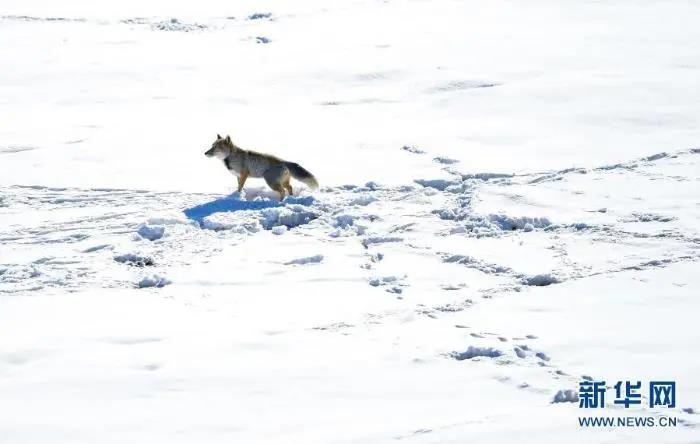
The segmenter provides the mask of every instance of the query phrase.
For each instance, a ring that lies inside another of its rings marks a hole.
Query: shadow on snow
[[[312,204],[315,199],[311,196],[304,196],[302,197],[288,196],[281,203],[275,199],[267,198],[259,198],[263,195],[258,193],[251,193],[255,195],[254,200],[241,199],[239,192],[204,203],[184,210],[184,214],[190,219],[195,221],[201,225],[203,219],[213,214],[223,212],[231,212],[251,210],[260,210],[277,207],[282,207],[291,204],[303,205],[307,206]]]

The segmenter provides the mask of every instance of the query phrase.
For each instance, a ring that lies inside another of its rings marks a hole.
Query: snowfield
[[[60,2],[8,0],[0,8],[0,156],[0,443],[219,443],[242,442],[288,443],[641,442],[696,442],[700,434],[700,329],[700,81],[700,4],[693,2],[414,1],[294,2]],[[294,182],[295,195],[279,203],[260,179],[249,179],[243,192],[234,194],[235,180],[217,161],[204,157],[217,132],[230,135],[237,144],[298,162],[317,176],[322,188],[313,193]],[[597,411],[578,408],[578,384],[585,379],[606,380],[611,405],[616,381],[676,380],[677,407],[616,406]],[[581,428],[577,416],[678,417],[676,428]]]

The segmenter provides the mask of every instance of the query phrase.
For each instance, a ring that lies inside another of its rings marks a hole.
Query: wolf
[[[285,191],[290,195],[294,194],[290,182],[290,176],[300,181],[313,190],[318,188],[318,181],[310,172],[296,163],[286,161],[272,155],[242,149],[234,144],[228,134],[225,138],[218,134],[210,149],[205,152],[206,157],[213,157],[222,160],[226,168],[238,178],[238,192],[241,192],[248,177],[258,178],[263,177],[271,189],[279,193],[280,201],[284,199]]]

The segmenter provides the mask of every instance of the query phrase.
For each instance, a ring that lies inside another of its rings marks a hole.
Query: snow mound
[[[238,195],[234,194],[186,209],[184,213],[186,217],[198,224],[202,228],[215,230],[238,229],[242,226],[247,231],[257,231],[254,226],[257,220],[264,229],[268,230],[277,225],[284,225],[290,228],[306,223],[318,217],[316,211],[307,208],[315,202],[313,196],[297,197],[287,197],[283,202],[267,199],[242,200]]]
[[[323,261],[324,257],[325,256],[318,254],[320,255],[317,255],[306,257],[294,259],[285,263],[285,265],[303,265],[308,264],[319,263]]]
[[[303,205],[292,204],[281,207],[264,209],[260,213],[260,223],[264,229],[269,230],[274,227],[282,225],[288,228],[292,228],[309,223],[312,220],[316,219],[319,215],[316,211],[310,209]]]
[[[153,226],[146,224],[141,224],[136,232],[143,238],[152,241],[162,238],[166,229],[162,226]]]
[[[147,276],[142,279],[138,282],[138,288],[161,288],[172,283],[169,279],[156,275],[150,275],[152,276]]]
[[[377,198],[369,194],[361,194],[361,195],[354,197],[348,202],[350,205],[365,206],[366,206],[378,200]]]
[[[346,228],[354,225],[355,221],[357,218],[354,216],[347,214],[343,214],[335,216],[334,222],[334,226],[340,228]]]
[[[578,393],[573,390],[568,389],[566,390],[559,390],[555,395],[552,402],[555,403],[566,403],[564,402],[574,403],[579,401]]]
[[[293,204],[286,204],[282,206],[277,206],[270,208],[264,208],[259,211],[251,210],[215,213],[204,217],[200,220],[200,226],[205,229],[216,230],[233,230],[243,234],[258,232],[261,228],[268,231],[282,226],[288,229],[306,224],[318,217],[319,213],[303,205]],[[274,230],[274,234],[283,234],[285,230],[279,228]]]
[[[449,355],[453,358],[459,361],[471,359],[477,357],[486,357],[493,358],[498,357],[503,355],[502,351],[489,347],[478,347],[470,346],[467,350],[463,352],[453,352]]]
[[[276,226],[272,228],[271,232],[275,235],[281,235],[285,234],[288,230],[287,226],[281,225],[280,226]]]
[[[452,220],[461,222],[460,226],[452,228],[452,233],[472,233],[478,236],[492,236],[499,235],[504,231],[509,231],[522,230],[528,232],[552,226],[552,222],[546,217],[516,217],[503,214],[491,214],[485,215],[472,213],[468,206],[463,206],[459,207],[438,209],[431,211],[443,220]],[[468,193],[458,190],[465,185],[463,183],[460,187],[456,186],[451,186],[447,187],[446,191],[455,192],[468,196]]]
[[[257,212],[251,211],[247,211],[239,213],[216,213],[206,217],[201,222],[201,228],[215,231],[230,230],[241,234],[254,233],[260,231],[261,227],[259,222],[256,217]]]

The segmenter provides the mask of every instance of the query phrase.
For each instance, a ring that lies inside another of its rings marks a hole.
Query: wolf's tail
[[[317,189],[319,186],[317,179],[307,170],[298,164],[293,162],[286,162],[285,165],[289,170],[292,177],[302,182],[308,186],[312,189]]]

